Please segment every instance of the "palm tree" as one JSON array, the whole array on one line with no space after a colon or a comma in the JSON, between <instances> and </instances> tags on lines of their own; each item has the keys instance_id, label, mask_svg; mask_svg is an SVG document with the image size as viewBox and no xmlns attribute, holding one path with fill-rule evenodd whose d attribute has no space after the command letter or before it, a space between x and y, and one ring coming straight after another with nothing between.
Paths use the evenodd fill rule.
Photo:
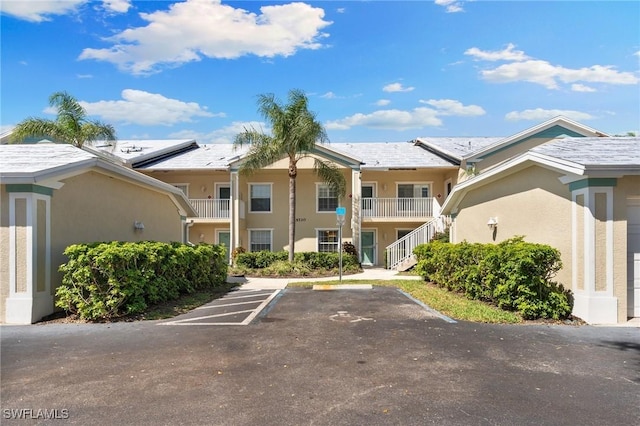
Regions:
<instances>
[{"instance_id":1,"label":"palm tree","mask_svg":"<svg viewBox=\"0 0 640 426\"><path fill-rule=\"evenodd\" d=\"M329 142L325 129L316 119L315 114L308 110L308 99L302 91L294 89L289 91L288 98L288 104L284 105L271 94L258 95L258 111L271 126L272 134L268 135L253 128L246 129L235 137L234 144L238 148L248 143L250 147L245 159L240 168L240 172L246 175L254 172L284 158L288 158L289 194L289 261L293 261L295 249L296 178L298 174L297 162L301 159L308 156L315 148L317 143ZM333 164L315 158L314 167L314 172L337 194L339 199L345 196L346 190L346 181L338 167Z\"/></svg>"},{"instance_id":2,"label":"palm tree","mask_svg":"<svg viewBox=\"0 0 640 426\"><path fill-rule=\"evenodd\" d=\"M31 137L49 137L58 142L71 144L80 148L86 143L91 143L99 139L116 140L116 133L113 126L96 121L91 121L86 118L86 111L74 97L65 92L54 92L49 99L50 106L57 108L57 118L52 120L30 117L17 124L12 133L12 142L17 143Z\"/></svg>"}]
</instances>

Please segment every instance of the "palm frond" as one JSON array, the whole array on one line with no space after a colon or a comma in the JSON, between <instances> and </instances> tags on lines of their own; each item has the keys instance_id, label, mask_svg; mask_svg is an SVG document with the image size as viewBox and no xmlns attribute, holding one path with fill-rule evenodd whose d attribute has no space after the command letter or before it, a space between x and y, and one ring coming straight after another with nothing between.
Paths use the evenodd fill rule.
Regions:
<instances>
[{"instance_id":1,"label":"palm frond","mask_svg":"<svg viewBox=\"0 0 640 426\"><path fill-rule=\"evenodd\" d=\"M331 189L335 191L339 199L345 198L346 193L346 180L341 169L334 164L329 162L318 159L315 159L314 164L314 171Z\"/></svg>"}]
</instances>

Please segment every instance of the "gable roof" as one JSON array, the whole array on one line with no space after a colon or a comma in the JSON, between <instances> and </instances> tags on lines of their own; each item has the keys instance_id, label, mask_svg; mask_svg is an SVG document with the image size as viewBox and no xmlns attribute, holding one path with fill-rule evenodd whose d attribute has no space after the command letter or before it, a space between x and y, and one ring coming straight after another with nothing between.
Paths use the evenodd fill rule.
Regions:
<instances>
[{"instance_id":1,"label":"gable roof","mask_svg":"<svg viewBox=\"0 0 640 426\"><path fill-rule=\"evenodd\" d=\"M494 153L502 150L531 138L538 136L553 138L563 135L574 136L597 137L607 137L608 135L597 130L574 121L562 116L558 116L511 136L502 139L481 149L465 155L466 160L474 162L491 155Z\"/></svg>"},{"instance_id":2,"label":"gable roof","mask_svg":"<svg viewBox=\"0 0 640 426\"><path fill-rule=\"evenodd\" d=\"M565 183L581 178L592 177L620 177L626 175L640 175L640 138L634 137L596 137L592 138L567 138L550 141L506 161L489 170L456 185L442 205L442 214L450 214L455 211L460 202L468 192L531 166L535 165L558 171L566 174L566 178L561 180Z\"/></svg>"},{"instance_id":3,"label":"gable roof","mask_svg":"<svg viewBox=\"0 0 640 426\"><path fill-rule=\"evenodd\" d=\"M359 159L362 163L360 167L363 170L410 169L444 167L451 167L456 165L452 162L432 152L413 142L372 142L368 143L335 143L331 144L331 148L347 154Z\"/></svg>"},{"instance_id":4,"label":"gable roof","mask_svg":"<svg viewBox=\"0 0 640 426\"><path fill-rule=\"evenodd\" d=\"M58 189L64 184L59 181L91 170L134 183L147 189L163 193L169 196L176 205L182 216L197 216L197 214L181 190L151 177L104 159L97 155L67 144L40 144L30 145L18 144L16 145L0 145L0 184L31 184Z\"/></svg>"},{"instance_id":5,"label":"gable roof","mask_svg":"<svg viewBox=\"0 0 640 426\"><path fill-rule=\"evenodd\" d=\"M421 137L416 139L415 144L421 146L435 153L451 159L459 164L466 155L478 151L503 139L502 137Z\"/></svg>"}]
</instances>

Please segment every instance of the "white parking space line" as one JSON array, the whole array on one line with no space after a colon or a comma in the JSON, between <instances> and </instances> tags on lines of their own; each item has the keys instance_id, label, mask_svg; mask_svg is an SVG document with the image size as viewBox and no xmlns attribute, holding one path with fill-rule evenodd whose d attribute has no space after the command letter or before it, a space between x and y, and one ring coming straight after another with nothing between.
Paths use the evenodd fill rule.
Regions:
<instances>
[{"instance_id":1,"label":"white parking space line","mask_svg":"<svg viewBox=\"0 0 640 426\"><path fill-rule=\"evenodd\" d=\"M220 299L215 300L209 304L196 308L189 313L185 314L188 317L162 323L162 325L213 325L217 326L222 325L249 325L260 313L282 290L273 290L266 292L263 290L237 290ZM260 304L252 309L244 309L216 314L193 316L189 316L190 313L203 310L212 310L218 308L224 308L243 307L252 304ZM258 300L237 302L220 304L216 304L217 301L226 301L236 299L244 299L246 298L258 298ZM239 320L235 322L218 320L226 317L235 316L242 316L248 314L243 320ZM236 294L245 294L241 296L236 296Z\"/></svg>"}]
</instances>

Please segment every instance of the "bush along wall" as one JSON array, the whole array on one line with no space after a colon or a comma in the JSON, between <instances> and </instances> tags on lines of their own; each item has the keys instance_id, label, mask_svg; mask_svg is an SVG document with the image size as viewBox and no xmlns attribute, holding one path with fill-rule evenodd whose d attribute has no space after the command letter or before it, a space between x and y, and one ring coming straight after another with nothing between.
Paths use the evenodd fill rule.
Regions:
<instances>
[{"instance_id":1,"label":"bush along wall","mask_svg":"<svg viewBox=\"0 0 640 426\"><path fill-rule=\"evenodd\" d=\"M436 241L416 247L414 253L418 261L416 271L426 280L453 291L464 293L468 298L482 300L506 310L519 312L525 319L536 319L540 318L561 319L568 317L571 313L573 305L572 293L553 279L562 266L559 251L547 245L526 243L521 236L496 244L474 244L465 242L457 244L445 243Z\"/></svg>"},{"instance_id":2,"label":"bush along wall","mask_svg":"<svg viewBox=\"0 0 640 426\"><path fill-rule=\"evenodd\" d=\"M273 252L269 251L259 251L257 252L248 252L238 253L235 259L236 266L252 269L257 269L266 268L278 262L288 261L288 251L282 251ZM339 267L339 253L329 252L299 252L294 254L294 264L299 264L311 269L331 269ZM354 253L345 251L343 254L343 268L359 266L357 252Z\"/></svg>"},{"instance_id":3,"label":"bush along wall","mask_svg":"<svg viewBox=\"0 0 640 426\"><path fill-rule=\"evenodd\" d=\"M191 246L179 243L139 242L112 242L108 243L78 244L67 247L64 253L70 260L58 269L63 273L62 284L56 290L56 306L76 315L83 319L94 320L110 319L142 312L150 305L176 299L182 294L219 286L225 283L227 275L227 266L224 246L202 244L197 246Z\"/></svg>"}]
</instances>

